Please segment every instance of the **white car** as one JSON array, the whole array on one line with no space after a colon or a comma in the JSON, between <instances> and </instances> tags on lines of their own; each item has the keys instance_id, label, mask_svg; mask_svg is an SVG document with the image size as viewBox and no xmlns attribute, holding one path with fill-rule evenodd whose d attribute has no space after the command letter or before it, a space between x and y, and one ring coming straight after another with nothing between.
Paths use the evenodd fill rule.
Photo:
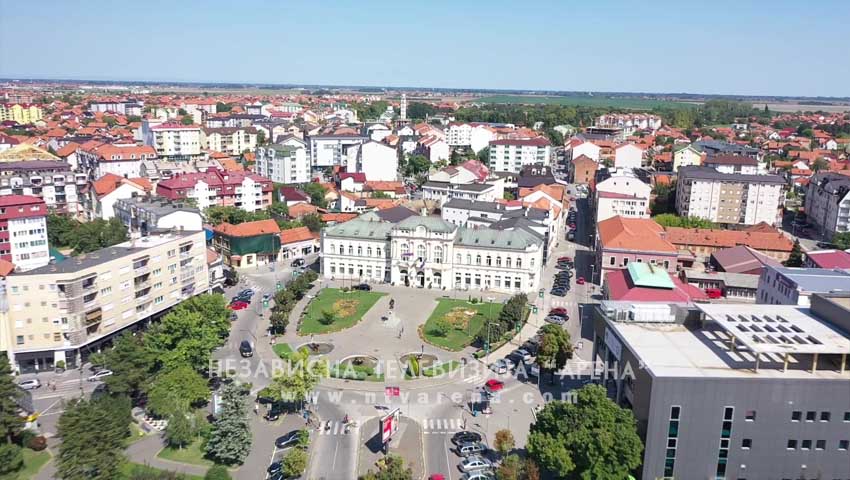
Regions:
<instances>
[{"instance_id":1,"label":"white car","mask_svg":"<svg viewBox=\"0 0 850 480\"><path fill-rule=\"evenodd\" d=\"M99 381L106 377L113 375L113 372L110 370L102 370L87 378L89 379L86 379L91 382Z\"/></svg>"},{"instance_id":2,"label":"white car","mask_svg":"<svg viewBox=\"0 0 850 480\"><path fill-rule=\"evenodd\" d=\"M495 480L496 477L490 472L486 470L480 470L464 473L460 480Z\"/></svg>"},{"instance_id":3,"label":"white car","mask_svg":"<svg viewBox=\"0 0 850 480\"><path fill-rule=\"evenodd\" d=\"M504 374L509 372L509 365L502 359L495 362L490 365L490 369L497 374Z\"/></svg>"},{"instance_id":4,"label":"white car","mask_svg":"<svg viewBox=\"0 0 850 480\"><path fill-rule=\"evenodd\" d=\"M18 384L20 388L24 389L25 390L33 390L38 388L42 385L38 379L32 379L30 380L26 380Z\"/></svg>"},{"instance_id":5,"label":"white car","mask_svg":"<svg viewBox=\"0 0 850 480\"><path fill-rule=\"evenodd\" d=\"M463 472L468 472L478 470L488 469L488 470L492 468L492 463L483 457L477 455L473 455L468 457L461 462L457 467Z\"/></svg>"}]
</instances>

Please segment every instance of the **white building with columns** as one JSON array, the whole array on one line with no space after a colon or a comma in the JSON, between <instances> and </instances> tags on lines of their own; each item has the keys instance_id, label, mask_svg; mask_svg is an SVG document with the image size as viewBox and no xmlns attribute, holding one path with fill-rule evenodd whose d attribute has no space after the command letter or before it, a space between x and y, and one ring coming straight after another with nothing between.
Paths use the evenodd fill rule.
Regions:
<instances>
[{"instance_id":1,"label":"white building with columns","mask_svg":"<svg viewBox=\"0 0 850 480\"><path fill-rule=\"evenodd\" d=\"M438 217L426 216L411 216L395 223L383 220L373 211L350 221L325 228L322 233L322 276L327 279L342 279L445 290L488 290L506 293L535 292L539 289L544 246L541 238L524 229L497 230L486 228L467 228L454 225Z\"/></svg>"}]
</instances>

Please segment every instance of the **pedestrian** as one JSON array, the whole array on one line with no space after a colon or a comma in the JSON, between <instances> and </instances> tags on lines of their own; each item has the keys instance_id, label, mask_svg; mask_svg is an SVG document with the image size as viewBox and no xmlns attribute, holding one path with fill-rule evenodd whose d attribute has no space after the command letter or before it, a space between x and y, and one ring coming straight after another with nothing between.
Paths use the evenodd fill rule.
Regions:
<instances>
[{"instance_id":1,"label":"pedestrian","mask_svg":"<svg viewBox=\"0 0 850 480\"><path fill-rule=\"evenodd\" d=\"M259 405L260 404L256 403L254 405L254 411L255 415L258 415L259 409Z\"/></svg>"}]
</instances>

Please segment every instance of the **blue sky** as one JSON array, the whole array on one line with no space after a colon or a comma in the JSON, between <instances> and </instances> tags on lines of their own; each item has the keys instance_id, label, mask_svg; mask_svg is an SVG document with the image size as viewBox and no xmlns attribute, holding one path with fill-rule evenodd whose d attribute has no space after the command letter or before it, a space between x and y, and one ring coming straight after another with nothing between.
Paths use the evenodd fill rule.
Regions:
<instances>
[{"instance_id":1,"label":"blue sky","mask_svg":"<svg viewBox=\"0 0 850 480\"><path fill-rule=\"evenodd\" d=\"M423 1L215 1L41 1L0 0L0 77L279 83L653 92L676 92L767 95L850 96L850 0L806 2L740 0L707 2L431 0Z\"/></svg>"}]
</instances>

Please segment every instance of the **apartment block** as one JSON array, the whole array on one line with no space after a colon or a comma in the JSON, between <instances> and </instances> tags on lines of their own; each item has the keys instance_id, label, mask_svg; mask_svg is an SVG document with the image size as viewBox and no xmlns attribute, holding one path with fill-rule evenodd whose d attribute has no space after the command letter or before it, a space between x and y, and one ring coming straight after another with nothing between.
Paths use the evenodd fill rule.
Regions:
<instances>
[{"instance_id":1,"label":"apartment block","mask_svg":"<svg viewBox=\"0 0 850 480\"><path fill-rule=\"evenodd\" d=\"M162 197L136 197L117 199L113 206L114 213L128 229L131 235L146 236L156 232L182 229L190 231L202 230L203 226L203 220L199 209L189 206L178 200L173 201Z\"/></svg>"},{"instance_id":2,"label":"apartment block","mask_svg":"<svg viewBox=\"0 0 850 480\"><path fill-rule=\"evenodd\" d=\"M272 144L266 147L260 147L256 149L256 170L258 174L270 179L274 182L289 184L309 182L311 169L305 148L302 143L296 146Z\"/></svg>"},{"instance_id":3,"label":"apartment block","mask_svg":"<svg viewBox=\"0 0 850 480\"><path fill-rule=\"evenodd\" d=\"M805 212L809 223L815 226L817 231L828 238L838 233L850 231L850 176L832 172L820 172L811 177L805 198Z\"/></svg>"},{"instance_id":4,"label":"apartment block","mask_svg":"<svg viewBox=\"0 0 850 480\"><path fill-rule=\"evenodd\" d=\"M186 161L201 158L201 128L196 125L184 125L176 123L159 123L155 121L144 120L142 124L142 137L145 144L154 147L158 156L168 160L179 160Z\"/></svg>"},{"instance_id":5,"label":"apartment block","mask_svg":"<svg viewBox=\"0 0 850 480\"><path fill-rule=\"evenodd\" d=\"M491 141L489 145L490 165L491 170L518 173L524 166L539 164L548 165L550 160L551 145L547 138L541 137L530 139L504 139Z\"/></svg>"},{"instance_id":6,"label":"apartment block","mask_svg":"<svg viewBox=\"0 0 850 480\"><path fill-rule=\"evenodd\" d=\"M68 163L61 161L39 160L0 162L0 195L30 195L43 199L49 209L56 213L63 213L75 216L80 213L80 202L79 193L88 183L88 176L84 173L73 173Z\"/></svg>"},{"instance_id":7,"label":"apartment block","mask_svg":"<svg viewBox=\"0 0 850 480\"><path fill-rule=\"evenodd\" d=\"M777 225L781 220L781 207L784 201L785 178L775 175L755 175L722 173L713 168L700 166L689 166L680 168L676 194L676 207L679 215L702 218L721 224L739 224L752 225L763 222L772 225Z\"/></svg>"},{"instance_id":8,"label":"apartment block","mask_svg":"<svg viewBox=\"0 0 850 480\"><path fill-rule=\"evenodd\" d=\"M220 128L206 128L202 129L201 142L203 148L236 156L240 155L246 151L254 151L257 146L257 130L252 127L224 127Z\"/></svg>"},{"instance_id":9,"label":"apartment block","mask_svg":"<svg viewBox=\"0 0 850 480\"><path fill-rule=\"evenodd\" d=\"M316 135L308 137L308 146L311 166L315 168L323 168L344 165L346 160L347 150L349 146L362 144L370 140L370 137L359 135Z\"/></svg>"},{"instance_id":10,"label":"apartment block","mask_svg":"<svg viewBox=\"0 0 850 480\"><path fill-rule=\"evenodd\" d=\"M763 305L726 303L693 305L604 301L593 312L593 360L604 362L606 374L601 379L613 400L634 413L644 446L640 479L841 479L850 478L850 370L846 361L850 347L850 295L813 295L811 310L792 306L775 306L766 311Z\"/></svg>"},{"instance_id":11,"label":"apartment block","mask_svg":"<svg viewBox=\"0 0 850 480\"><path fill-rule=\"evenodd\" d=\"M0 258L12 262L20 272L47 265L50 260L46 226L47 207L43 200L34 196L20 195L0 196Z\"/></svg>"},{"instance_id":12,"label":"apartment block","mask_svg":"<svg viewBox=\"0 0 850 480\"><path fill-rule=\"evenodd\" d=\"M65 361L67 367L75 367L117 335L165 314L169 308L188 298L209 291L209 279L204 231L181 231L141 238L7 277L5 281L7 294L6 319L2 326L9 345L0 345L0 349L8 351L19 372L29 372L51 369L56 361Z\"/></svg>"},{"instance_id":13,"label":"apartment block","mask_svg":"<svg viewBox=\"0 0 850 480\"><path fill-rule=\"evenodd\" d=\"M42 119L43 115L42 109L40 106L28 104L0 104L0 121L13 121L19 124L24 125L31 124Z\"/></svg>"},{"instance_id":14,"label":"apartment block","mask_svg":"<svg viewBox=\"0 0 850 480\"><path fill-rule=\"evenodd\" d=\"M190 198L195 200L198 207L202 210L212 206L233 206L248 211L253 211L266 208L271 204L273 185L271 180L256 174L243 172L226 171L208 168L206 172L177 175L169 179L160 181L157 185L157 194L171 200Z\"/></svg>"}]
</instances>

